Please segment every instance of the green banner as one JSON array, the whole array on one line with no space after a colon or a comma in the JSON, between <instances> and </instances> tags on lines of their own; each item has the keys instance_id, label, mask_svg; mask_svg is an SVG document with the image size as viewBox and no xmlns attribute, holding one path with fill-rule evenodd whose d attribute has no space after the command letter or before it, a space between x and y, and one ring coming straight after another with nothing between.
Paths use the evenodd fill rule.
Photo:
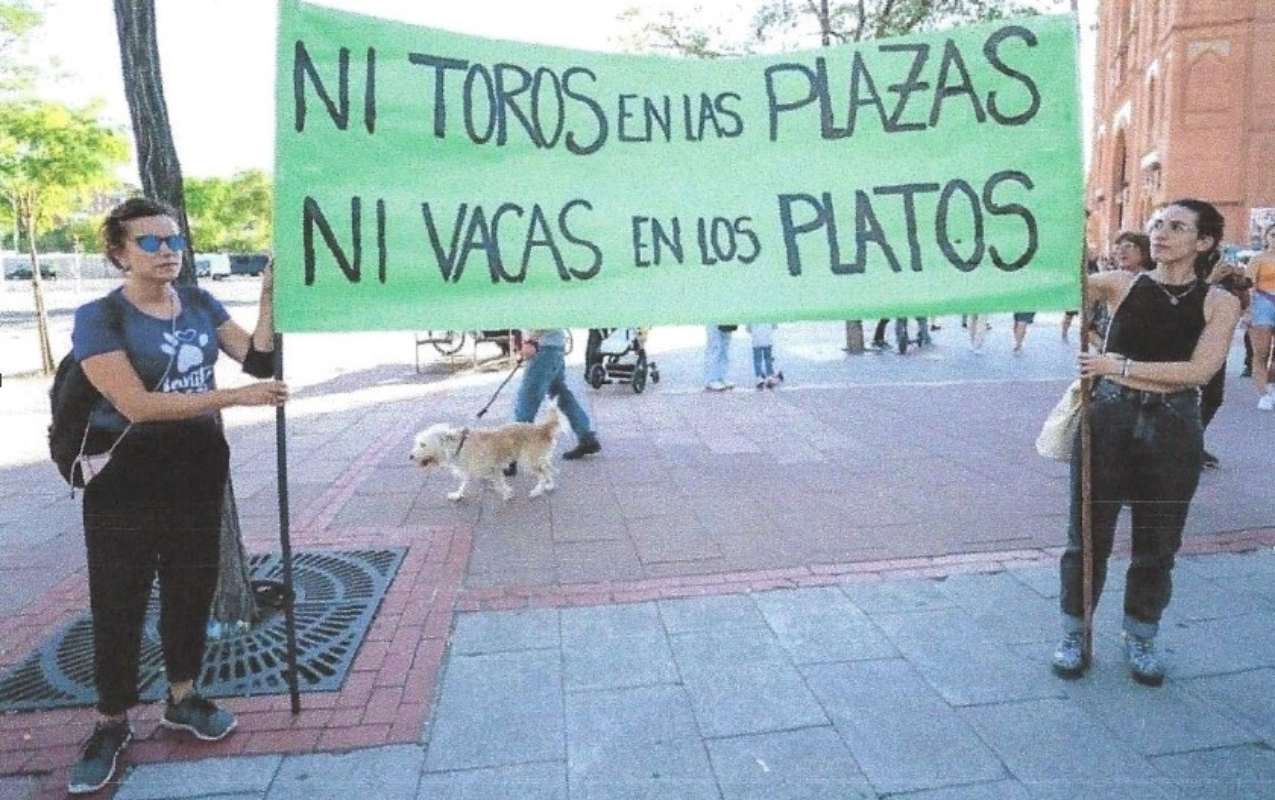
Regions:
<instances>
[{"instance_id":1,"label":"green banner","mask_svg":"<svg viewBox=\"0 0 1275 800\"><path fill-rule=\"evenodd\" d=\"M1057 310L1078 307L1083 227L1080 125L1073 17L1045 16L783 55L708 61L600 54L472 37L282 0L277 58L276 325L283 331L506 328L842 319L967 312Z\"/></svg>"}]
</instances>

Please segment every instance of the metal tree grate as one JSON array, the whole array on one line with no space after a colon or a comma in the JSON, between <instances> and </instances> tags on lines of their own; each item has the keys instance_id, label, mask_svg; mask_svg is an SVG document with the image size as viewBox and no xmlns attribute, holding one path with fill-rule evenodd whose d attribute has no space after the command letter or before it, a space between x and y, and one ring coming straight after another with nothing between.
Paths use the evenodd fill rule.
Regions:
<instances>
[{"instance_id":1,"label":"metal tree grate","mask_svg":"<svg viewBox=\"0 0 1275 800\"><path fill-rule=\"evenodd\" d=\"M312 551L293 554L298 674L300 691L335 691L341 688L350 665L403 558L405 550ZM87 614L59 631L33 653L0 678L0 712L90 706L96 702L91 621ZM277 694L287 692L285 622L282 610L265 610L266 618L241 635L208 642L198 685L201 693L213 697ZM167 686L158 631L159 604L157 587L151 596L144 625L139 668L139 686L143 701L161 700ZM249 558L252 578L281 580L282 560L277 554L258 554Z\"/></svg>"}]
</instances>

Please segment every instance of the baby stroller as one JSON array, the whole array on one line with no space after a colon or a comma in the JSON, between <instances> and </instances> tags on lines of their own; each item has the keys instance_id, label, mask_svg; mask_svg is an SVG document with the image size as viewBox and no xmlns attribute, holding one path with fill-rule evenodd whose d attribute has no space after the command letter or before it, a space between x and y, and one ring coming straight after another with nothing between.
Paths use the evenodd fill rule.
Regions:
<instances>
[{"instance_id":1,"label":"baby stroller","mask_svg":"<svg viewBox=\"0 0 1275 800\"><path fill-rule=\"evenodd\" d=\"M658 383L660 379L657 364L648 360L643 344L644 337L638 328L589 329L585 358L584 378L595 390L608 383L629 383L635 393L644 392L648 378L653 383Z\"/></svg>"}]
</instances>

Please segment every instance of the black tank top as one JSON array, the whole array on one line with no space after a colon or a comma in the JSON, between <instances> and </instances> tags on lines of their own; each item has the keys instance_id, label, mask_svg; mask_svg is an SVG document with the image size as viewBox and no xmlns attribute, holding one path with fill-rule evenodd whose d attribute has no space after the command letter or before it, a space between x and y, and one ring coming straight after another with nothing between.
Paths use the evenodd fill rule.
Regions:
<instances>
[{"instance_id":1,"label":"black tank top","mask_svg":"<svg viewBox=\"0 0 1275 800\"><path fill-rule=\"evenodd\" d=\"M1137 277L1110 324L1106 350L1142 362L1177 362L1190 360L1205 324L1203 309L1204 301L1209 289L1205 282L1197 280L1191 286L1159 284L1144 272Z\"/></svg>"},{"instance_id":2,"label":"black tank top","mask_svg":"<svg viewBox=\"0 0 1275 800\"><path fill-rule=\"evenodd\" d=\"M1209 292L1209 284L1197 280L1188 291L1185 285L1170 286L1165 283L1158 283L1145 272L1133 280L1133 285L1112 320L1107 340L1107 350L1137 361L1189 361L1204 328L1204 300Z\"/></svg>"}]
</instances>

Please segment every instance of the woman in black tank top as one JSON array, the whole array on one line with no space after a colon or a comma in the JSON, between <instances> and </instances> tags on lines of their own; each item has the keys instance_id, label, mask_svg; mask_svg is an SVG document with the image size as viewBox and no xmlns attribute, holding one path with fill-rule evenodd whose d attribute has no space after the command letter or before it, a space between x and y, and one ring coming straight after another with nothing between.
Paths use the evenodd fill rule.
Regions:
<instances>
[{"instance_id":1,"label":"woman in black tank top","mask_svg":"<svg viewBox=\"0 0 1275 800\"><path fill-rule=\"evenodd\" d=\"M1198 478L1203 454L1199 391L1223 365L1240 313L1238 300L1227 292L1211 289L1204 279L1217 261L1225 221L1213 205L1197 200L1179 200L1158 210L1147 227L1156 268L1147 273L1109 272L1089 277L1087 302L1104 301L1112 312L1105 352L1079 355L1080 374L1094 380L1090 407L1094 600L1101 593L1120 509L1127 505L1131 512L1133 553L1127 574L1124 602L1124 651L1133 677L1143 684L1160 685L1165 671L1153 647L1161 616L1170 599L1174 561ZM1053 657L1053 671L1066 678L1080 677L1088 666L1082 652L1081 456L1078 435L1072 458L1069 539L1060 563L1063 639Z\"/></svg>"}]
</instances>

